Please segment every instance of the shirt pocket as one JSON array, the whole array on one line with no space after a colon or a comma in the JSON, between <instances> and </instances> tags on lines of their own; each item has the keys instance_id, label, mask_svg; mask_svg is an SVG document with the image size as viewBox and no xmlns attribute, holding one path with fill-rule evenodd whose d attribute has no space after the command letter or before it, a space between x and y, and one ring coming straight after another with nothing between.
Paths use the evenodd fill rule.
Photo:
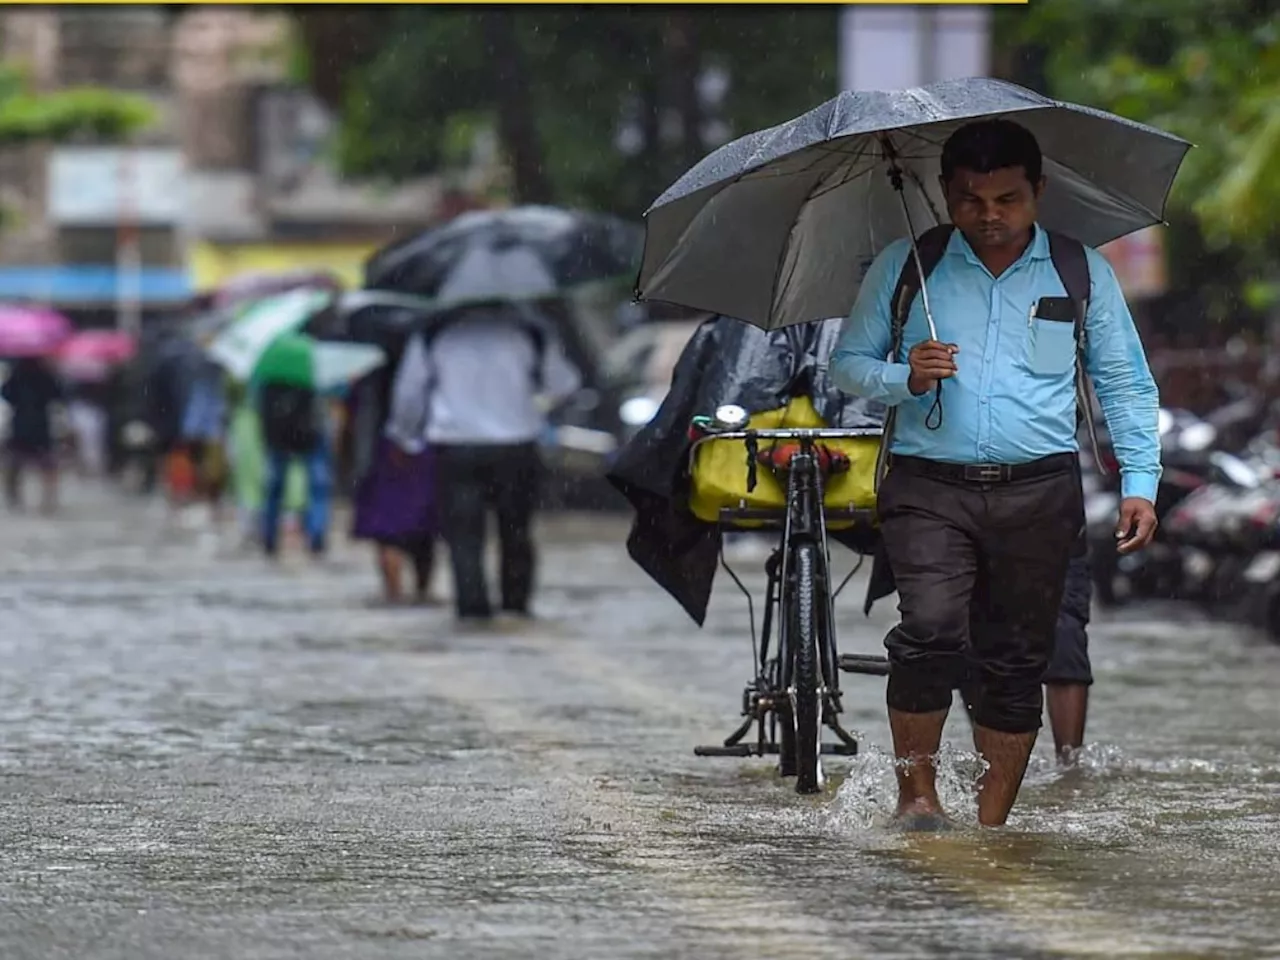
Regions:
<instances>
[{"instance_id":1,"label":"shirt pocket","mask_svg":"<svg viewBox=\"0 0 1280 960\"><path fill-rule=\"evenodd\" d=\"M1040 376L1060 376L1068 372L1074 364L1076 348L1074 323L1032 317L1027 342L1027 367L1032 374Z\"/></svg>"}]
</instances>

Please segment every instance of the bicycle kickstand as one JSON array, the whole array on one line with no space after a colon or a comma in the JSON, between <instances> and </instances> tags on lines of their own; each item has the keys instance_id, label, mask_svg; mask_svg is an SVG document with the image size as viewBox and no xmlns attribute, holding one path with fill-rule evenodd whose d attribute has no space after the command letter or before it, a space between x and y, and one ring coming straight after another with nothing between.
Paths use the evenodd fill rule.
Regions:
<instances>
[{"instance_id":1,"label":"bicycle kickstand","mask_svg":"<svg viewBox=\"0 0 1280 960\"><path fill-rule=\"evenodd\" d=\"M754 745L740 742L756 722L757 717L753 715L748 717L730 736L725 739L722 746L695 746L694 751L695 755L707 757L718 756L739 756L744 757L756 755L757 751Z\"/></svg>"},{"instance_id":2,"label":"bicycle kickstand","mask_svg":"<svg viewBox=\"0 0 1280 960\"><path fill-rule=\"evenodd\" d=\"M852 756L858 754L858 741L853 735L843 728L835 716L827 717L827 725L836 735L841 742L834 745L834 752L841 755Z\"/></svg>"}]
</instances>

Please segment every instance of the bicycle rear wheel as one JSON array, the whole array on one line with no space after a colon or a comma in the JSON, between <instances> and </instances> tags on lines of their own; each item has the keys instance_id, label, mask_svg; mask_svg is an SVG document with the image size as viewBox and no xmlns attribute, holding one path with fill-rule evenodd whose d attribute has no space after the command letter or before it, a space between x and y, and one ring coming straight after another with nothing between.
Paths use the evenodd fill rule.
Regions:
<instances>
[{"instance_id":1,"label":"bicycle rear wheel","mask_svg":"<svg viewBox=\"0 0 1280 960\"><path fill-rule=\"evenodd\" d=\"M822 789L824 780L821 759L822 696L822 673L819 635L820 597L817 582L817 547L810 542L796 546L793 560L795 573L794 588L788 606L787 624L790 634L790 649L793 665L789 695L794 733L795 765L797 779L796 790L800 793L815 793Z\"/></svg>"}]
</instances>

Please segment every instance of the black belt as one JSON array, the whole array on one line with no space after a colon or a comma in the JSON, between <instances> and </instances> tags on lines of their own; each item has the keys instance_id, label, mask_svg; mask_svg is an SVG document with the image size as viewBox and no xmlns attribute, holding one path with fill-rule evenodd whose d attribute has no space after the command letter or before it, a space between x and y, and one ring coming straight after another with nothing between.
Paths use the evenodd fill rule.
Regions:
<instances>
[{"instance_id":1,"label":"black belt","mask_svg":"<svg viewBox=\"0 0 1280 960\"><path fill-rule=\"evenodd\" d=\"M944 480L977 483L1000 483L1031 479L1076 469L1078 457L1076 453L1059 453L1021 464L959 464L942 462L918 457L894 455L891 461L892 468Z\"/></svg>"}]
</instances>

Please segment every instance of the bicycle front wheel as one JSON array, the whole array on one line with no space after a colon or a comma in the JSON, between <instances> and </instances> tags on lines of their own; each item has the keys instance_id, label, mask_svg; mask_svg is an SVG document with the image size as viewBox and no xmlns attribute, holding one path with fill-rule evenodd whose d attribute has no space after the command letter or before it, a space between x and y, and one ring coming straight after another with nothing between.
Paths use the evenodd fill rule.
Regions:
<instances>
[{"instance_id":1,"label":"bicycle front wheel","mask_svg":"<svg viewBox=\"0 0 1280 960\"><path fill-rule=\"evenodd\" d=\"M789 696L791 704L791 720L794 725L794 743L797 782L796 789L798 793L815 793L822 789L824 780L821 759L822 696L822 674L819 632L821 601L817 579L818 573L817 546L804 542L796 547L793 559L795 575L787 622L793 666Z\"/></svg>"}]
</instances>

